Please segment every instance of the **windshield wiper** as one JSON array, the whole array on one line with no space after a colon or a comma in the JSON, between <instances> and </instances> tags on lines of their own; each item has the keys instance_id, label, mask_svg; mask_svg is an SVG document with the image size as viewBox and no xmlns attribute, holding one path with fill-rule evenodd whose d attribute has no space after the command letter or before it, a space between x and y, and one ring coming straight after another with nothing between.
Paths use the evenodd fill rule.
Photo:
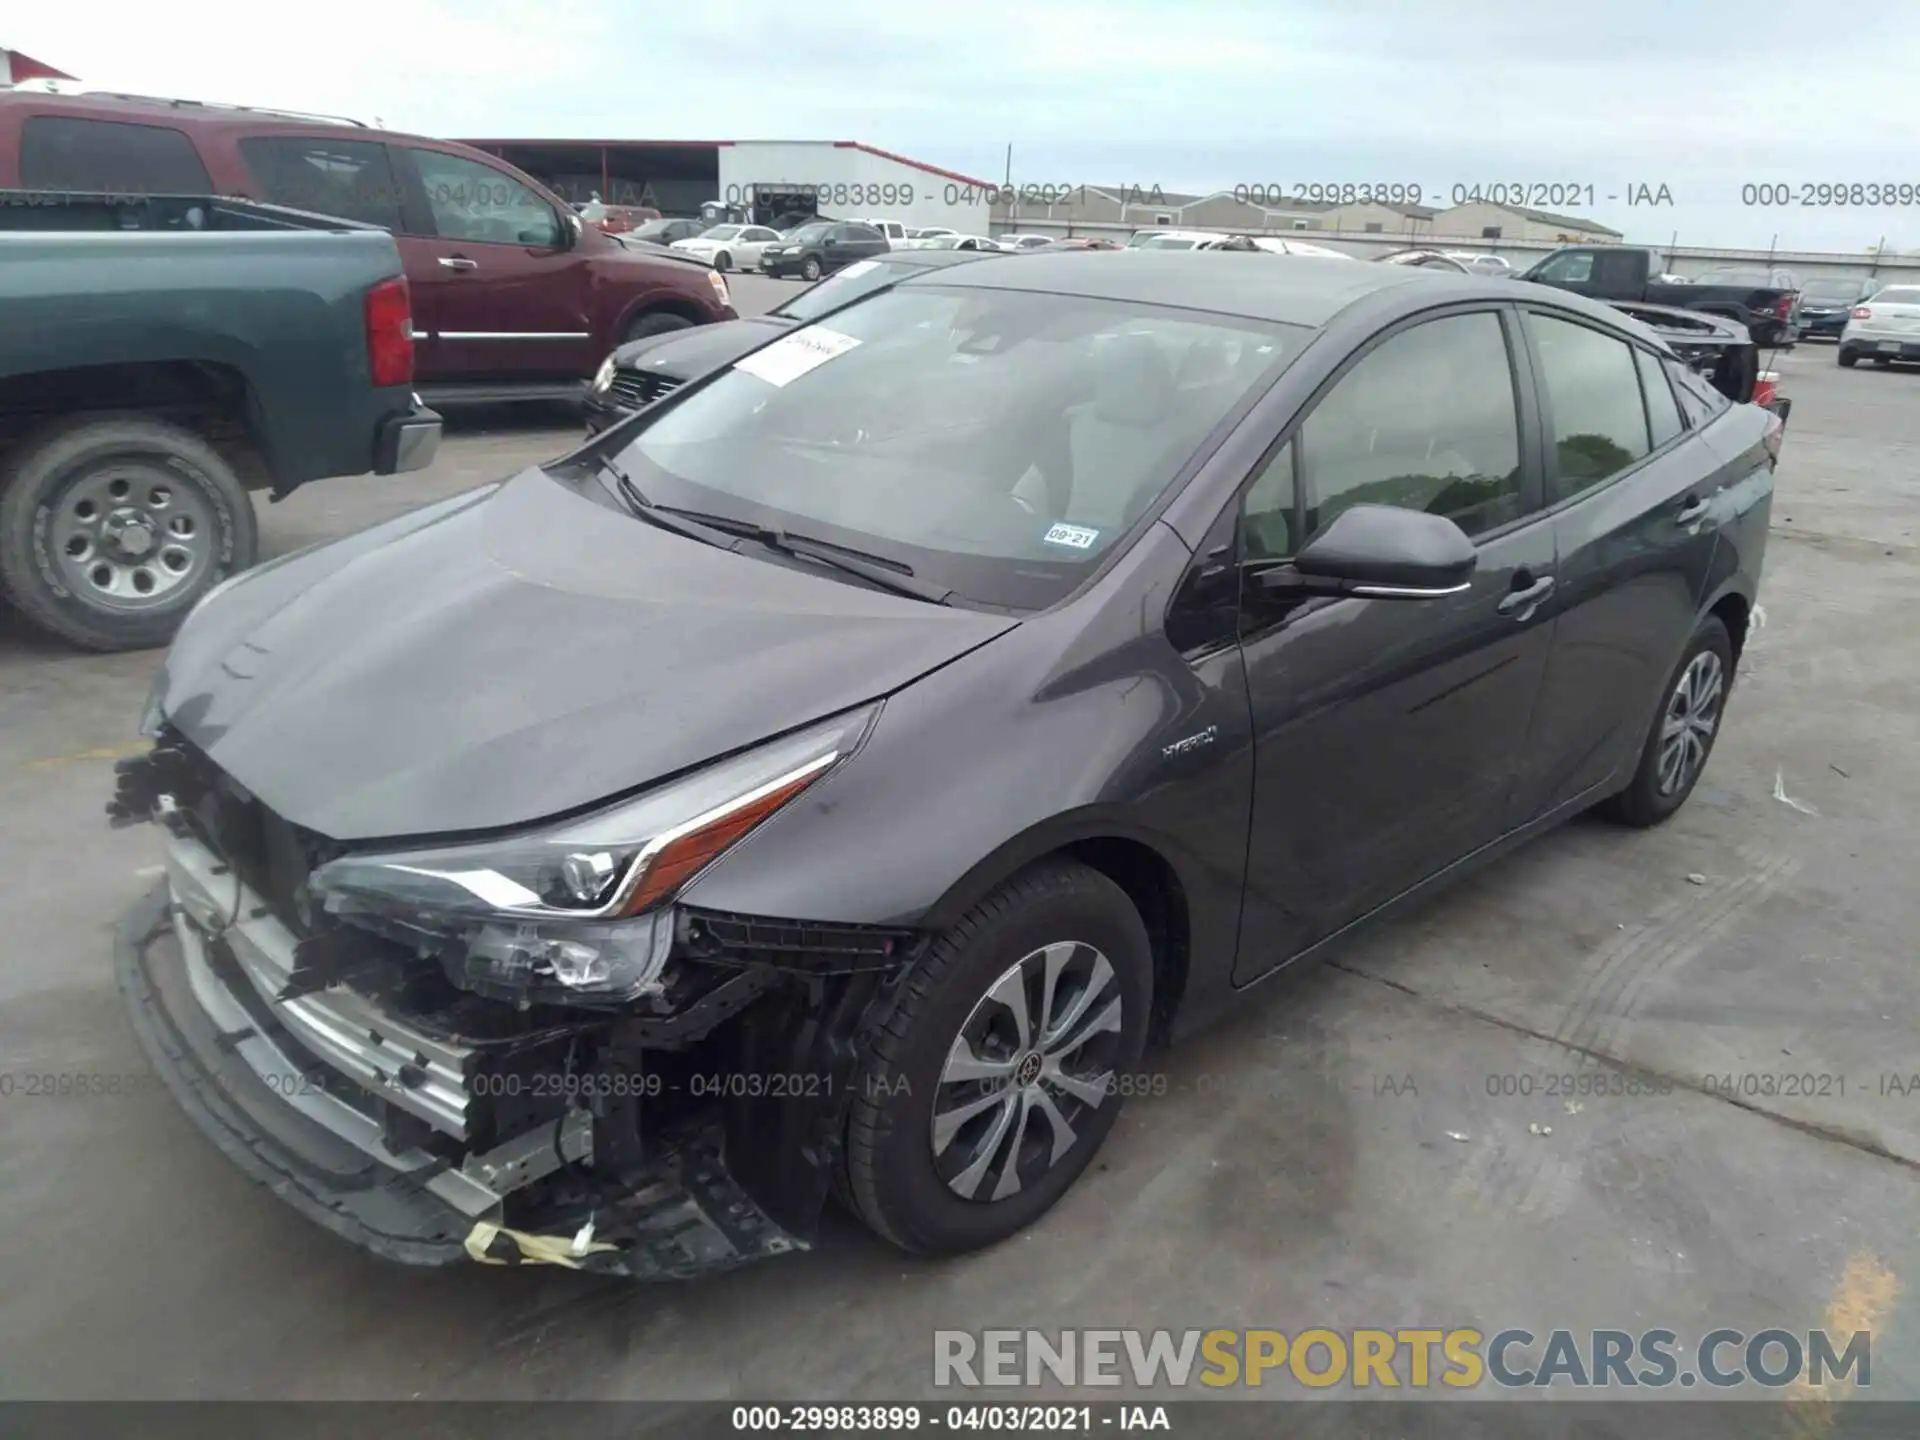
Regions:
<instances>
[{"instance_id":1,"label":"windshield wiper","mask_svg":"<svg viewBox=\"0 0 1920 1440\"><path fill-rule=\"evenodd\" d=\"M736 542L733 533L711 525L696 523L693 518L681 518L679 514L650 500L610 456L602 454L593 457L603 472L615 482L619 496L633 515L665 530L721 548L731 548Z\"/></svg>"},{"instance_id":2,"label":"windshield wiper","mask_svg":"<svg viewBox=\"0 0 1920 1440\"><path fill-rule=\"evenodd\" d=\"M755 540L767 548L791 556L808 559L858 577L880 587L937 604L948 604L954 592L950 588L917 578L911 566L902 561L743 519L657 505L652 508L681 518L686 522Z\"/></svg>"}]
</instances>

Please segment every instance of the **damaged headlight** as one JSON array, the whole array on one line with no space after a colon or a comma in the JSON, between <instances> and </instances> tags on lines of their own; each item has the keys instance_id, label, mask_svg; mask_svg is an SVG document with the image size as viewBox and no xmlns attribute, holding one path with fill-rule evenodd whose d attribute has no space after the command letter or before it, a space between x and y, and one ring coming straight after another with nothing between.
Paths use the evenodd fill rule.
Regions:
<instances>
[{"instance_id":1,"label":"damaged headlight","mask_svg":"<svg viewBox=\"0 0 1920 1440\"><path fill-rule=\"evenodd\" d=\"M672 939L672 916L663 903L759 824L826 774L857 748L878 712L876 704L734 757L593 814L535 831L493 840L383 854L357 853L337 858L314 871L308 887L329 912L351 921L378 921L440 951L456 984L524 999L612 1003L658 990Z\"/></svg>"}]
</instances>

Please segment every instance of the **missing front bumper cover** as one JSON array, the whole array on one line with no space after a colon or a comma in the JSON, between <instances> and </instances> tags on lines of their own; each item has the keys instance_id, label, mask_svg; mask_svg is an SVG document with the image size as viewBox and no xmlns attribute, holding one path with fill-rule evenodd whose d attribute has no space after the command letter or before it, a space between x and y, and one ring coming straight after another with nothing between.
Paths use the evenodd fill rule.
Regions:
<instances>
[{"instance_id":1,"label":"missing front bumper cover","mask_svg":"<svg viewBox=\"0 0 1920 1440\"><path fill-rule=\"evenodd\" d=\"M649 1146L642 1168L622 1174L618 1185L554 1185L536 1201L528 1183L587 1158L578 1111L477 1155L450 1160L444 1145L393 1152L380 1121L324 1086L274 1080L311 1070L261 1016L239 986L268 984L270 976L237 975L193 950L197 924L188 905L177 915L164 881L127 911L116 939L116 968L134 1029L156 1070L197 1126L242 1169L310 1218L377 1255L412 1265L443 1265L470 1258L492 1263L547 1263L643 1279L686 1278L807 1246L772 1220L730 1176L719 1124L691 1127ZM439 1100L419 1119L452 1142L464 1121L465 1087L453 1088L463 1059L442 1041ZM303 1017L316 1032L333 1024L351 991L299 997L329 1004ZM368 1038L352 1041L360 1046L399 1039L391 1016ZM287 1001L266 1000L273 1019L285 1023ZM244 933L231 948L244 970Z\"/></svg>"}]
</instances>

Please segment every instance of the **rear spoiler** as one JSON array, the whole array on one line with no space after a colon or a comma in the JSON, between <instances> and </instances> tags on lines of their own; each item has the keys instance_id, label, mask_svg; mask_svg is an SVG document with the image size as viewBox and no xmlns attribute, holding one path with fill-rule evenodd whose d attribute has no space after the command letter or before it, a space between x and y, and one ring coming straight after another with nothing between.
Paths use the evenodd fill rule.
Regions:
<instances>
[{"instance_id":1,"label":"rear spoiler","mask_svg":"<svg viewBox=\"0 0 1920 1440\"><path fill-rule=\"evenodd\" d=\"M1638 302L1616 301L1609 304L1645 325L1691 368L1704 375L1717 390L1736 404L1753 402L1760 374L1758 353L1746 324L1718 315Z\"/></svg>"}]
</instances>

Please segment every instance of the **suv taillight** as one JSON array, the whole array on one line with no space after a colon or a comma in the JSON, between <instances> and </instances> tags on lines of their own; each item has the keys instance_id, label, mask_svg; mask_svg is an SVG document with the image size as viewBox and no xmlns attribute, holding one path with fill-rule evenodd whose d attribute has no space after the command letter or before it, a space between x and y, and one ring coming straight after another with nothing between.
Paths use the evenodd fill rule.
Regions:
<instances>
[{"instance_id":1,"label":"suv taillight","mask_svg":"<svg viewBox=\"0 0 1920 1440\"><path fill-rule=\"evenodd\" d=\"M1776 316L1783 319L1790 317L1797 294L1792 291L1781 296L1776 302L1774 309Z\"/></svg>"},{"instance_id":2,"label":"suv taillight","mask_svg":"<svg viewBox=\"0 0 1920 1440\"><path fill-rule=\"evenodd\" d=\"M372 383L376 388L411 385L414 374L414 347L408 281L402 276L379 282L367 291L364 302L366 342Z\"/></svg>"},{"instance_id":3,"label":"suv taillight","mask_svg":"<svg viewBox=\"0 0 1920 1440\"><path fill-rule=\"evenodd\" d=\"M1866 320L1871 318L1872 314L1870 307L1863 305L1854 308L1851 312L1851 318L1857 320Z\"/></svg>"}]
</instances>

